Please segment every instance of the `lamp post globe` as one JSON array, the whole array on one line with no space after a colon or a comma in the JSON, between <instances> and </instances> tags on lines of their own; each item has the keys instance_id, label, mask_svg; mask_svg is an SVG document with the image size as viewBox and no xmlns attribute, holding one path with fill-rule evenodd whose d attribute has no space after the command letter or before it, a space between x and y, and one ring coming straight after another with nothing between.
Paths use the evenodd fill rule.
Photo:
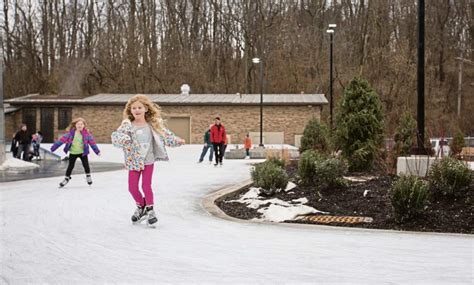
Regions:
<instances>
[{"instance_id":1,"label":"lamp post globe","mask_svg":"<svg viewBox=\"0 0 474 285\"><path fill-rule=\"evenodd\" d=\"M251 59L254 64L259 64L260 73L259 77L260 83L260 141L259 145L260 147L264 147L263 140L263 63L261 59L257 57Z\"/></svg>"}]
</instances>

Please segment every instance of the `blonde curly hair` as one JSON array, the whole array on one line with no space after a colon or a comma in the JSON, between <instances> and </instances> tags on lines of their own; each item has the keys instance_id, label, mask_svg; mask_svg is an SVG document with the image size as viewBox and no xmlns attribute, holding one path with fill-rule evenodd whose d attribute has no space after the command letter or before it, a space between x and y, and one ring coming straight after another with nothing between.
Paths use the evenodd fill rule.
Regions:
<instances>
[{"instance_id":1,"label":"blonde curly hair","mask_svg":"<svg viewBox=\"0 0 474 285\"><path fill-rule=\"evenodd\" d=\"M128 119L133 122L135 119L131 111L131 105L136 102L142 103L147 109L145 116L145 120L151 125L153 129L161 134L163 133L163 127L164 129L163 121L161 117L161 110L159 106L151 101L148 96L142 94L138 94L129 99L124 109L123 114L124 119Z\"/></svg>"},{"instance_id":2,"label":"blonde curly hair","mask_svg":"<svg viewBox=\"0 0 474 285\"><path fill-rule=\"evenodd\" d=\"M87 126L86 120L81 117L76 117L78 118L73 119L66 129L69 130L74 129L76 128L76 124L80 121L82 121L84 125L84 128L88 127Z\"/></svg>"}]
</instances>

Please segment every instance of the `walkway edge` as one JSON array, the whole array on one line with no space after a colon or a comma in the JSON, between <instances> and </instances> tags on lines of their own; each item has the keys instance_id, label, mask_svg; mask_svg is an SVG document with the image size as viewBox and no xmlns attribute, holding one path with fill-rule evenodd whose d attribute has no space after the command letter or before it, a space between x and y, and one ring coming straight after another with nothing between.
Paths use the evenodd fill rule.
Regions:
<instances>
[{"instance_id":1,"label":"walkway edge","mask_svg":"<svg viewBox=\"0 0 474 285\"><path fill-rule=\"evenodd\" d=\"M244 224L258 224L270 226L288 227L292 228L325 230L326 231L340 231L348 233L352 232L369 233L401 234L408 235L425 235L438 236L469 237L474 237L474 235L461 233L449 233L431 232L409 231L403 231L384 229L375 229L351 227L335 226L311 224L285 223L279 223L264 221L239 219L228 215L216 205L215 201L218 199L222 199L229 195L233 194L241 189L250 185L253 182L249 179L236 184L228 186L206 195L202 200L201 205L210 215L226 220Z\"/></svg>"}]
</instances>

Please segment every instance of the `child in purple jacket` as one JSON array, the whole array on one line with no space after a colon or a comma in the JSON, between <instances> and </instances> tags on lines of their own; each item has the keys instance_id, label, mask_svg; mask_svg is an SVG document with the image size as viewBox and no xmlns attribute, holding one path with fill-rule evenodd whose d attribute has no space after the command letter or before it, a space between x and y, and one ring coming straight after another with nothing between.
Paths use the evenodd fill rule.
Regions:
<instances>
[{"instance_id":1,"label":"child in purple jacket","mask_svg":"<svg viewBox=\"0 0 474 285\"><path fill-rule=\"evenodd\" d=\"M69 152L69 163L64 180L60 183L60 187L64 187L68 183L71 178L71 174L76 162L77 158L80 158L86 174L86 179L88 184L91 186L92 182L88 160L89 145L97 155L100 155L100 151L97 146L93 137L86 129L86 121L82 118L77 118L72 121L68 127L69 131L61 137L59 141L56 141L52 146L50 150L54 152L57 148L63 144L65 144L64 150L65 154Z\"/></svg>"}]
</instances>

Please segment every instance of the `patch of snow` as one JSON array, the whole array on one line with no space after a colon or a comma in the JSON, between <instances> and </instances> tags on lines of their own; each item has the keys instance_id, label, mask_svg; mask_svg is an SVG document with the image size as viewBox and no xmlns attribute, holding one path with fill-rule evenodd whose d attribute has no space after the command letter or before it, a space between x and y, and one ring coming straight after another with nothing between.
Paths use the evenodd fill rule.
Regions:
<instances>
[{"instance_id":1,"label":"patch of snow","mask_svg":"<svg viewBox=\"0 0 474 285\"><path fill-rule=\"evenodd\" d=\"M29 162L25 161L15 158L9 158L1 165L0 166L0 170L29 170L39 168L39 165Z\"/></svg>"},{"instance_id":2,"label":"patch of snow","mask_svg":"<svg viewBox=\"0 0 474 285\"><path fill-rule=\"evenodd\" d=\"M377 178L374 176L343 176L343 178L352 182L365 182Z\"/></svg>"},{"instance_id":3,"label":"patch of snow","mask_svg":"<svg viewBox=\"0 0 474 285\"><path fill-rule=\"evenodd\" d=\"M308 199L305 197L304 197L297 199L293 199L292 201L297 203L304 204L308 203Z\"/></svg>"},{"instance_id":4,"label":"patch of snow","mask_svg":"<svg viewBox=\"0 0 474 285\"><path fill-rule=\"evenodd\" d=\"M244 201L242 200L251 199L258 199L259 197L260 192L260 188L255 187L251 187L249 191L242 196L239 200Z\"/></svg>"},{"instance_id":5,"label":"patch of snow","mask_svg":"<svg viewBox=\"0 0 474 285\"><path fill-rule=\"evenodd\" d=\"M273 198L274 199L260 200L263 198L259 197L248 199L243 199L227 201L227 203L240 203L247 204L247 208L257 209L261 207L261 206L269 203L271 204L275 204L287 207L291 206L290 205L289 203L279 199Z\"/></svg>"},{"instance_id":6,"label":"patch of snow","mask_svg":"<svg viewBox=\"0 0 474 285\"><path fill-rule=\"evenodd\" d=\"M296 187L298 186L292 182L288 182L288 183L285 190L283 191L287 192L295 188Z\"/></svg>"},{"instance_id":7,"label":"patch of snow","mask_svg":"<svg viewBox=\"0 0 474 285\"><path fill-rule=\"evenodd\" d=\"M300 204L287 206L284 206L276 204L271 204L270 206L258 210L258 212L262 214L262 220L274 222L282 222L286 220L294 220L297 216L318 213L324 213L317 210L312 207Z\"/></svg>"},{"instance_id":8,"label":"patch of snow","mask_svg":"<svg viewBox=\"0 0 474 285\"><path fill-rule=\"evenodd\" d=\"M258 209L258 213L262 213L262 218L253 220L260 220L276 222L282 222L282 221L295 219L298 215L304 215L314 213L324 213L320 211L302 204L308 203L308 199L304 197L298 199L294 199L290 202L275 198L262 200L264 199L259 196L260 188L252 187L240 199L236 200L227 201L227 203L240 203L247 204L247 207L253 209ZM260 208L262 205L266 205L271 204L267 207Z\"/></svg>"}]
</instances>

